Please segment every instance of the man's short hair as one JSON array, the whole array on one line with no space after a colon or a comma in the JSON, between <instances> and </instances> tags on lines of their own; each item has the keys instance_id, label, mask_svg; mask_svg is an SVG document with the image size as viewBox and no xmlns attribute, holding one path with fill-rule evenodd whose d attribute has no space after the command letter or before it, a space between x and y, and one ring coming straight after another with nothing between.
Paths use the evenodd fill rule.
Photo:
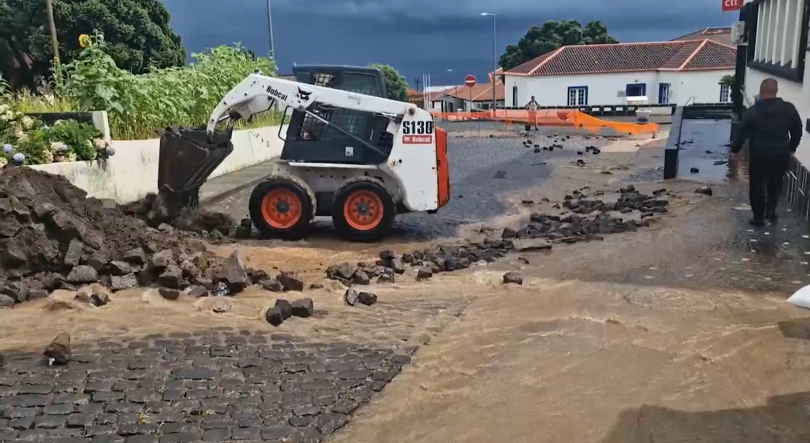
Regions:
<instances>
[{"instance_id":1,"label":"man's short hair","mask_svg":"<svg viewBox=\"0 0 810 443\"><path fill-rule=\"evenodd\" d=\"M778 92L778 83L776 79L770 78L766 78L768 79L763 80L760 86L760 94L776 95Z\"/></svg>"}]
</instances>

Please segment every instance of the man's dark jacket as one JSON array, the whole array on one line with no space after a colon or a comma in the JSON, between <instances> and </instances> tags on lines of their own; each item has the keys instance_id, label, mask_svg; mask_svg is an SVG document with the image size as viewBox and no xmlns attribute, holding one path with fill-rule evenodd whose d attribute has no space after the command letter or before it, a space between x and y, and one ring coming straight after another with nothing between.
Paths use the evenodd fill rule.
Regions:
<instances>
[{"instance_id":1,"label":"man's dark jacket","mask_svg":"<svg viewBox=\"0 0 810 443\"><path fill-rule=\"evenodd\" d=\"M772 98L759 101L747 110L735 136L732 150L735 154L741 150L746 140L749 139L749 148L752 156L795 153L802 136L803 127L801 119L794 105L779 98Z\"/></svg>"}]
</instances>

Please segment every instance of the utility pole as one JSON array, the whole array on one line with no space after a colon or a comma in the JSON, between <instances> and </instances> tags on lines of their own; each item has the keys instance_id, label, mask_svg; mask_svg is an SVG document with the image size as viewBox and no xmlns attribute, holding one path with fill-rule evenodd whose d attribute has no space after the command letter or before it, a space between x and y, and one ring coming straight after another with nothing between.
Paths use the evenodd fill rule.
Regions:
<instances>
[{"instance_id":1,"label":"utility pole","mask_svg":"<svg viewBox=\"0 0 810 443\"><path fill-rule=\"evenodd\" d=\"M54 17L52 0L45 0L49 24L53 56L55 64L59 65L59 53L57 36L56 31L56 27Z\"/></svg>"},{"instance_id":2,"label":"utility pole","mask_svg":"<svg viewBox=\"0 0 810 443\"><path fill-rule=\"evenodd\" d=\"M268 27L268 31L270 50L270 57L274 60L276 59L275 55L274 44L274 40L272 23L271 4L271 0L266 0L267 23Z\"/></svg>"}]
</instances>

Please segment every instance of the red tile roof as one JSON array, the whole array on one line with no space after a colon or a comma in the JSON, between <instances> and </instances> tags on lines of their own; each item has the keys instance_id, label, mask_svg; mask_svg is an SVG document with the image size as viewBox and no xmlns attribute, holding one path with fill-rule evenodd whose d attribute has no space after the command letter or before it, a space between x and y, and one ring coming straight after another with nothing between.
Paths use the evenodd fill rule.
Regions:
<instances>
[{"instance_id":1,"label":"red tile roof","mask_svg":"<svg viewBox=\"0 0 810 443\"><path fill-rule=\"evenodd\" d=\"M731 36L731 27L716 27L714 28L706 28L671 40L674 41L684 41L708 39L717 43L732 45Z\"/></svg>"},{"instance_id":2,"label":"red tile roof","mask_svg":"<svg viewBox=\"0 0 810 443\"><path fill-rule=\"evenodd\" d=\"M550 59L556 56L563 48L558 49L550 52L539 57L524 63L508 71L507 70L507 74L524 74L528 75L534 70L546 63Z\"/></svg>"},{"instance_id":3,"label":"red tile roof","mask_svg":"<svg viewBox=\"0 0 810 443\"><path fill-rule=\"evenodd\" d=\"M454 88L447 88L449 89L438 91L437 91L430 93L429 100L432 101L441 101L444 96L447 95L449 90L451 93Z\"/></svg>"},{"instance_id":4,"label":"red tile roof","mask_svg":"<svg viewBox=\"0 0 810 443\"><path fill-rule=\"evenodd\" d=\"M683 44L677 52L668 60L660 66L660 69L678 69L693 56L695 52L703 43L703 41L690 41Z\"/></svg>"},{"instance_id":5,"label":"red tile roof","mask_svg":"<svg viewBox=\"0 0 810 443\"><path fill-rule=\"evenodd\" d=\"M682 69L687 71L696 70L710 70L717 69L716 66L726 66L733 67L736 63L736 49L706 39L706 43L701 50L697 51L688 63Z\"/></svg>"},{"instance_id":6,"label":"red tile roof","mask_svg":"<svg viewBox=\"0 0 810 443\"><path fill-rule=\"evenodd\" d=\"M507 71L505 75L539 76L636 72L664 70L717 70L734 68L736 61L736 48L704 39L700 41L675 41L671 42L583 45L565 46Z\"/></svg>"},{"instance_id":7,"label":"red tile roof","mask_svg":"<svg viewBox=\"0 0 810 443\"><path fill-rule=\"evenodd\" d=\"M469 87L462 85L445 90L440 93L442 95L452 96L460 99L469 101L471 97L473 102L483 101L484 102L492 100L492 86L490 82L486 84L479 84L473 87L471 92ZM503 83L498 82L496 85L496 100L505 100L505 91Z\"/></svg>"}]
</instances>

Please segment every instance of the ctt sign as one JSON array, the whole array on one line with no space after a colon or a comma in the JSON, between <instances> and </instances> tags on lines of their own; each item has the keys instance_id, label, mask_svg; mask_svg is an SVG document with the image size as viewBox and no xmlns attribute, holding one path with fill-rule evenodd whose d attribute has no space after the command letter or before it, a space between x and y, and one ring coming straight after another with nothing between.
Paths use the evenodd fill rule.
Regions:
<instances>
[{"instance_id":1,"label":"ctt sign","mask_svg":"<svg viewBox=\"0 0 810 443\"><path fill-rule=\"evenodd\" d=\"M722 11L727 12L735 11L740 10L743 6L744 0L722 0Z\"/></svg>"}]
</instances>

